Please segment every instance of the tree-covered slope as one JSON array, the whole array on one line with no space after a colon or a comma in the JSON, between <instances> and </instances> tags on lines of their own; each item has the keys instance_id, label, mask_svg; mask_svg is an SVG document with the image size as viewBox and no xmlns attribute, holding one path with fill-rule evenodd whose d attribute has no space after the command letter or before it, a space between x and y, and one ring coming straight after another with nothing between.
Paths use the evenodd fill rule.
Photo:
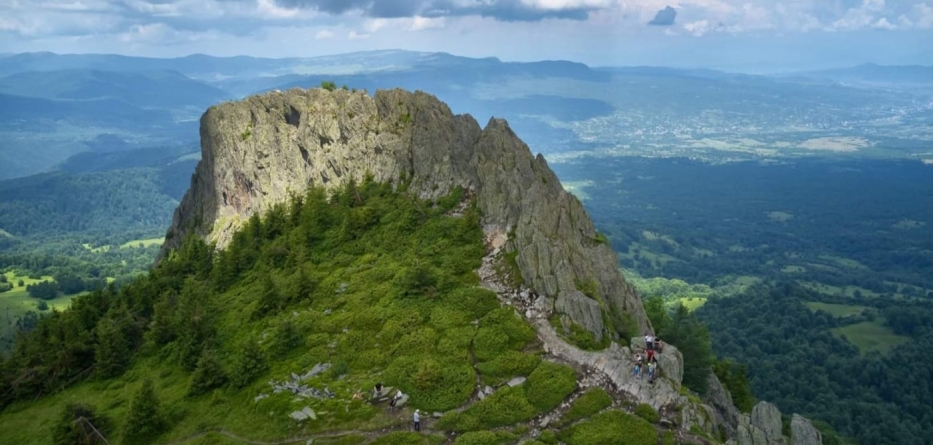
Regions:
<instances>
[{"instance_id":1,"label":"tree-covered slope","mask_svg":"<svg viewBox=\"0 0 933 445\"><path fill-rule=\"evenodd\" d=\"M926 444L933 433L933 411L929 402L933 396L930 377L933 373L929 352L933 344L933 310L926 303L903 301L861 300L862 310L848 316L835 316L827 311L808 308L805 303L833 298L788 283L782 286L757 286L734 298L714 298L696 312L698 317L708 324L714 351L746 365L755 396L773 401L783 410L800 412L829 423L839 432L856 438L861 444ZM910 341L894 346L888 354L875 350L862 352L838 333L846 326L857 327L875 323L885 326L897 334L910 337ZM851 300L839 300L834 303L852 304ZM837 443L824 439L827 444Z\"/></svg>"},{"instance_id":2,"label":"tree-covered slope","mask_svg":"<svg viewBox=\"0 0 933 445\"><path fill-rule=\"evenodd\" d=\"M454 213L463 196L457 192L436 202L426 202L392 190L390 186L368 181L341 189L330 197L318 188L245 224L226 249L218 253L193 236L148 275L118 290L107 289L77 298L70 310L43 318L35 329L19 337L12 355L2 365L0 435L18 444L49 443L55 427L72 425L80 410L67 404L87 404L110 443L162 443L217 428L244 437L269 440L332 431L368 431L407 425L411 417L353 397L358 390L368 397L377 381L410 395L409 405L429 412L450 410L470 403L477 385L499 385L516 375L528 376L525 384L501 390L470 408L477 422L457 430L515 424L556 407L577 385L573 369L545 362L534 351L534 330L508 307L500 307L495 294L479 287L475 271L485 253L477 213L468 202ZM305 398L288 390L275 392L270 380L283 384L307 373L317 364L330 364L325 372L309 377L301 383L325 395ZM306 406L316 413L316 420L295 421L289 414ZM371 438L377 433L355 433Z\"/></svg>"}]
</instances>

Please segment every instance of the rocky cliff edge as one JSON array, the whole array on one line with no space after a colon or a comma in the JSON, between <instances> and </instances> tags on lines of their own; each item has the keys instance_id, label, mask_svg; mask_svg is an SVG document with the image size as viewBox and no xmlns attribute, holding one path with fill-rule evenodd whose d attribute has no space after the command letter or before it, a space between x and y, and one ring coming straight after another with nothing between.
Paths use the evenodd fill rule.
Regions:
<instances>
[{"instance_id":1,"label":"rocky cliff edge","mask_svg":"<svg viewBox=\"0 0 933 445\"><path fill-rule=\"evenodd\" d=\"M222 248L230 242L233 233L254 213L261 213L288 200L292 193L302 194L309 186L336 187L371 174L380 182L412 181L408 190L425 199L446 195L458 186L470 191L475 197L490 247L510 253L526 286L547 298L548 304L562 315L564 321L579 324L600 339L620 326L643 332L651 329L639 297L618 271L616 255L598 234L581 203L564 189L541 155L535 157L504 120L493 119L482 129L470 115L454 115L446 105L430 94L383 89L371 96L363 92L294 89L284 92L277 91L211 107L200 120L202 158L192 178L191 186L175 213L160 259L192 232ZM588 296L581 288L591 289Z\"/></svg>"}]
</instances>

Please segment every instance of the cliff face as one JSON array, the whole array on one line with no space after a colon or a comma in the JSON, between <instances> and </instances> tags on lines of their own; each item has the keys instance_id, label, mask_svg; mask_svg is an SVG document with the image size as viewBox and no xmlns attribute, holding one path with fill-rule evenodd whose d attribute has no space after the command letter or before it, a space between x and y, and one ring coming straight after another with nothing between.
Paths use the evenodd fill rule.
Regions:
<instances>
[{"instance_id":1,"label":"cliff face","mask_svg":"<svg viewBox=\"0 0 933 445\"><path fill-rule=\"evenodd\" d=\"M617 270L617 259L610 247L600 240L590 219L580 202L564 189L541 155L535 157L503 120L493 119L483 128L469 115L453 115L448 107L431 95L398 90L378 91L373 98L364 92L299 90L274 92L212 107L201 117L201 159L189 189L175 213L160 259L192 232L223 248L227 245L236 229L254 213L263 213L275 205L287 201L291 193L302 194L308 186L336 187L371 173L377 181L397 183L401 178L411 179L410 191L423 198L440 197L458 186L471 190L482 213L482 225L491 246L513 254L525 285L546 299L558 312L600 338L606 331L603 321L628 322L645 331L650 329L640 299ZM577 287L595 286L598 295L585 295Z\"/></svg>"}]
</instances>

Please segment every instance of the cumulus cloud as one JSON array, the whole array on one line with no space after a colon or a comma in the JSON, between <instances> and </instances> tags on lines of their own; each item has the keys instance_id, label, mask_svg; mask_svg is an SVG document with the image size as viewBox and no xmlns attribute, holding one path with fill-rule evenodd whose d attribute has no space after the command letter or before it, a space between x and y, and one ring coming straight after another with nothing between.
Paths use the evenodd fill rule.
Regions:
<instances>
[{"instance_id":1,"label":"cumulus cloud","mask_svg":"<svg viewBox=\"0 0 933 445\"><path fill-rule=\"evenodd\" d=\"M676 18L677 12L672 6L667 6L663 9L658 11L655 16L652 20L648 22L648 25L661 26L670 26L674 24Z\"/></svg>"},{"instance_id":2,"label":"cumulus cloud","mask_svg":"<svg viewBox=\"0 0 933 445\"><path fill-rule=\"evenodd\" d=\"M849 32L863 30L933 30L933 0L531 0L0 0L0 50L13 51L29 42L49 41L53 38L95 38L138 43L148 40L155 44L209 36L221 42L227 36L261 39L271 32L284 33L293 28L310 39L362 40L377 35L371 42L384 44L386 36L401 36L409 32L430 30L439 35L483 35L491 28L511 30L512 35L536 42L532 35L563 33L608 36L646 32L646 24L665 28L665 35L700 36L715 33L741 34L748 33Z\"/></svg>"},{"instance_id":3,"label":"cumulus cloud","mask_svg":"<svg viewBox=\"0 0 933 445\"><path fill-rule=\"evenodd\" d=\"M709 21L704 19L690 23L688 23L683 26L684 30L693 35L698 37L703 35L710 31L710 25Z\"/></svg>"},{"instance_id":4,"label":"cumulus cloud","mask_svg":"<svg viewBox=\"0 0 933 445\"><path fill-rule=\"evenodd\" d=\"M584 20L588 17L589 12L610 7L615 3L611 0L274 0L280 5L287 8L309 9L335 15L354 13L373 18L404 18L419 17L434 18L448 16L476 16L487 17L506 22L525 21L538 21L549 18Z\"/></svg>"}]
</instances>

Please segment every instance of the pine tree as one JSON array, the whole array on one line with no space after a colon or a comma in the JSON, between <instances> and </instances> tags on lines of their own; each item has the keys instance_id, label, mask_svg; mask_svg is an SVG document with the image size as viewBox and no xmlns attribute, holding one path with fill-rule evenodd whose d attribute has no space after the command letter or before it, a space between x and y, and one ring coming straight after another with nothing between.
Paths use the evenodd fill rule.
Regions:
<instances>
[{"instance_id":1,"label":"pine tree","mask_svg":"<svg viewBox=\"0 0 933 445\"><path fill-rule=\"evenodd\" d=\"M166 425L161 410L160 403L154 390L152 380L146 379L134 395L122 430L124 442L135 443L152 438L161 433Z\"/></svg>"},{"instance_id":2,"label":"pine tree","mask_svg":"<svg viewBox=\"0 0 933 445\"><path fill-rule=\"evenodd\" d=\"M91 406L80 404L68 404L63 410L52 432L54 445L92 445L108 443L106 436L109 431L110 423L106 418L97 415Z\"/></svg>"},{"instance_id":3,"label":"pine tree","mask_svg":"<svg viewBox=\"0 0 933 445\"><path fill-rule=\"evenodd\" d=\"M106 378L117 376L121 374L126 368L129 363L130 351L130 346L121 329L116 320L111 316L106 316L99 321L96 328L97 344L95 351L96 371L99 376Z\"/></svg>"},{"instance_id":4,"label":"pine tree","mask_svg":"<svg viewBox=\"0 0 933 445\"><path fill-rule=\"evenodd\" d=\"M281 296L272 278L270 273L263 273L261 285L261 292L257 306L253 313L253 317L257 319L268 314L274 313L282 309L283 303Z\"/></svg>"},{"instance_id":5,"label":"pine tree","mask_svg":"<svg viewBox=\"0 0 933 445\"><path fill-rule=\"evenodd\" d=\"M211 350L205 348L198 360L197 365L191 379L188 391L188 395L197 395L222 386L226 383L227 379L226 375L215 355Z\"/></svg>"},{"instance_id":6,"label":"pine tree","mask_svg":"<svg viewBox=\"0 0 933 445\"><path fill-rule=\"evenodd\" d=\"M253 340L247 340L240 346L238 354L235 356L231 376L231 384L236 388L243 388L247 386L268 369L260 348L257 342Z\"/></svg>"}]
</instances>

